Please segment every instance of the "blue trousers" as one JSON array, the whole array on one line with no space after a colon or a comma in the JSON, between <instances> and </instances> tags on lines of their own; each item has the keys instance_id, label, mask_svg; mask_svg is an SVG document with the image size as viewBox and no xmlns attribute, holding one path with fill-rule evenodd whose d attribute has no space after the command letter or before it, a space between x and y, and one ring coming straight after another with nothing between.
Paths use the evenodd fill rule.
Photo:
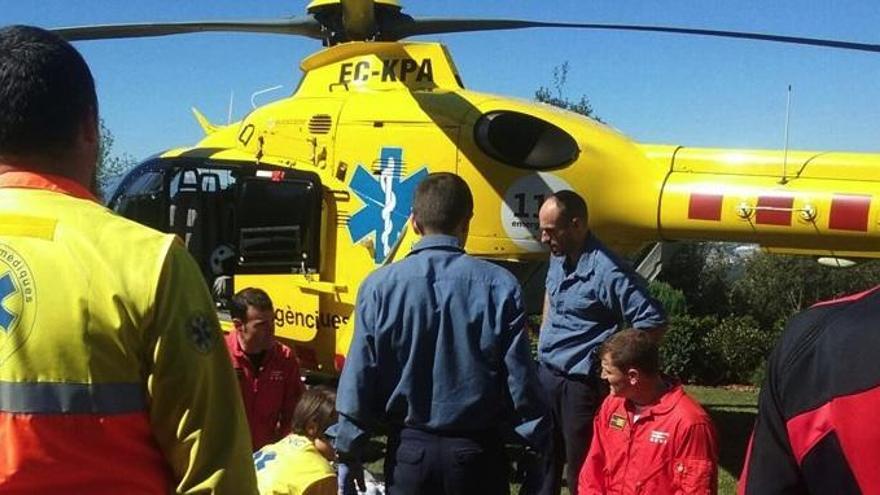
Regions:
<instances>
[{"instance_id":1,"label":"blue trousers","mask_svg":"<svg viewBox=\"0 0 880 495\"><path fill-rule=\"evenodd\" d=\"M389 436L387 454L385 461L385 479L387 494L395 495L509 495L509 468L500 437L494 432L458 434L441 434L408 428Z\"/></svg>"}]
</instances>

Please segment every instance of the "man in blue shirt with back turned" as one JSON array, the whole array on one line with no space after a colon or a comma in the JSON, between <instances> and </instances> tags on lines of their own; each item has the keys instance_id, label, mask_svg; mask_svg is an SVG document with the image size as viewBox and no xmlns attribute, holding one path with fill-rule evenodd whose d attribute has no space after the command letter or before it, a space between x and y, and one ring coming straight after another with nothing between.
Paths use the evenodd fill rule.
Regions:
<instances>
[{"instance_id":1,"label":"man in blue shirt with back turned","mask_svg":"<svg viewBox=\"0 0 880 495\"><path fill-rule=\"evenodd\" d=\"M558 495L564 463L569 465L566 476L570 493L576 495L578 476L591 440L593 417L604 396L600 383L597 351L603 342L618 330L629 326L654 333L659 340L666 324L665 314L660 304L651 297L637 275L603 245L588 229L586 202L574 191L560 191L547 198L538 213L542 242L550 247L551 257L546 282L543 321L538 345L539 376L542 386L547 392L554 421L553 446L545 455L541 474L526 484L543 495Z\"/></svg>"},{"instance_id":2,"label":"man in blue shirt with back turned","mask_svg":"<svg viewBox=\"0 0 880 495\"><path fill-rule=\"evenodd\" d=\"M360 286L355 309L355 333L340 380L337 404L339 415L336 445L340 460L339 484L341 493L350 494L362 477L361 452L368 437L380 424L389 431L384 481L389 494L412 494L489 495L509 493L508 467L503 448L504 430L512 428L531 448L544 449L550 433L548 410L529 351L519 284L509 272L491 263L468 256L463 249L473 211L473 198L467 184L455 174L431 173L415 190L411 224L422 237L405 259L373 272Z\"/></svg>"}]
</instances>

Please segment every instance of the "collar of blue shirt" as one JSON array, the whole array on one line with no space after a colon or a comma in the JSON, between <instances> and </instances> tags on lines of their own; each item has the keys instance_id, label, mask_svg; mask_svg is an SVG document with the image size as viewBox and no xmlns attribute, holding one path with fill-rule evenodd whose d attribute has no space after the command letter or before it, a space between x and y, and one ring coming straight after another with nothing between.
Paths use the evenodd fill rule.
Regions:
<instances>
[{"instance_id":1,"label":"collar of blue shirt","mask_svg":"<svg viewBox=\"0 0 880 495\"><path fill-rule=\"evenodd\" d=\"M425 236L415 244L409 254L411 255L420 251L428 249L441 249L463 251L458 238L454 236L439 234L433 234Z\"/></svg>"},{"instance_id":2,"label":"collar of blue shirt","mask_svg":"<svg viewBox=\"0 0 880 495\"><path fill-rule=\"evenodd\" d=\"M573 267L565 256L557 256L551 257L551 262L555 261L560 264L566 277L576 273L580 275L584 275L590 273L595 269L596 259L595 255L597 251L607 251L597 237L590 232L585 240L583 250L578 257L576 263Z\"/></svg>"}]
</instances>

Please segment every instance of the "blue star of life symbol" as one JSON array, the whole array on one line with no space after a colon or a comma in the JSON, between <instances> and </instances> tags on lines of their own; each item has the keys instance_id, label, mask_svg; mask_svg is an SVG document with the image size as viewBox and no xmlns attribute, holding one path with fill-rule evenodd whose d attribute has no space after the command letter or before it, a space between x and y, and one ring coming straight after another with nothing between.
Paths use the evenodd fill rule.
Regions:
<instances>
[{"instance_id":1,"label":"blue star of life symbol","mask_svg":"<svg viewBox=\"0 0 880 495\"><path fill-rule=\"evenodd\" d=\"M352 190L366 205L353 215L349 223L349 229L353 242L357 242L372 233L375 237L375 249L374 260L377 264L385 261L396 244L410 214L413 194L416 187L428 174L427 168L423 167L406 178L402 178L403 149L398 147L384 147L380 151L379 172L378 176L373 175L363 165L359 164L350 183Z\"/></svg>"},{"instance_id":2,"label":"blue star of life symbol","mask_svg":"<svg viewBox=\"0 0 880 495\"><path fill-rule=\"evenodd\" d=\"M15 294L18 291L13 283L9 273L5 273L0 279L0 329L7 333L9 332L11 324L15 319L15 315L8 311L3 305L3 301L8 297Z\"/></svg>"},{"instance_id":3,"label":"blue star of life symbol","mask_svg":"<svg viewBox=\"0 0 880 495\"><path fill-rule=\"evenodd\" d=\"M256 452L258 453L253 454L255 465L257 471L261 470L265 468L266 464L275 459L277 455L275 452L271 452L265 453L261 451Z\"/></svg>"}]
</instances>

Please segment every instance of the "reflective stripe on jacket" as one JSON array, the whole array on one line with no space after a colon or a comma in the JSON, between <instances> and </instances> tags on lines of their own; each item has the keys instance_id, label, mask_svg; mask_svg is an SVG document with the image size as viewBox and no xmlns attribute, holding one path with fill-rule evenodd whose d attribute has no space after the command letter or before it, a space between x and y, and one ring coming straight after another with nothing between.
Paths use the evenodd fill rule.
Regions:
<instances>
[{"instance_id":1,"label":"reflective stripe on jacket","mask_svg":"<svg viewBox=\"0 0 880 495\"><path fill-rule=\"evenodd\" d=\"M232 370L226 357L209 293L192 258L172 236L162 234L122 218L93 201L90 194L72 181L57 177L19 172L0 174L0 447L0 494L67 493L113 494L220 493L256 493L255 478L249 458L249 440Z\"/></svg>"}]
</instances>

